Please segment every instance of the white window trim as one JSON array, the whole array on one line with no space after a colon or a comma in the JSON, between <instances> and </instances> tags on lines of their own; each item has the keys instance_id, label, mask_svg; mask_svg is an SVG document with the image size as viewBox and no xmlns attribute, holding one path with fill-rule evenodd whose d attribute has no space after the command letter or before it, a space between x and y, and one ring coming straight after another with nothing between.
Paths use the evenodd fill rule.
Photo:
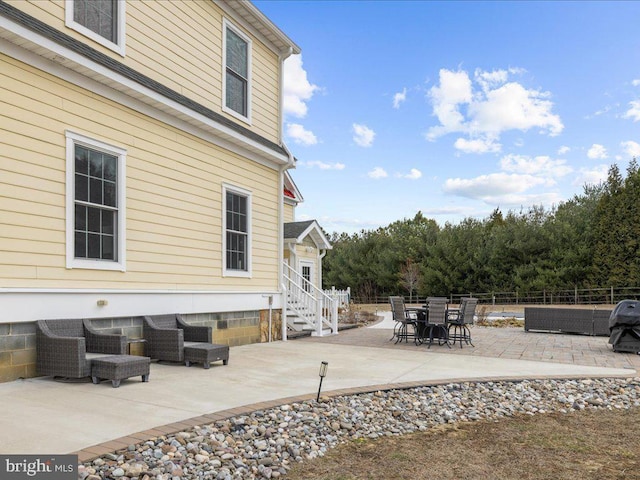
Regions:
<instances>
[{"instance_id":1,"label":"white window trim","mask_svg":"<svg viewBox=\"0 0 640 480\"><path fill-rule=\"evenodd\" d=\"M223 184L222 187L222 273L223 277L237 277L252 278L252 193L248 190L228 184ZM247 198L247 271L242 271L238 270L228 269L226 264L227 254L226 236L227 230L226 220L227 216L227 207L226 196L227 192L231 192L243 196Z\"/></svg>"},{"instance_id":2,"label":"white window trim","mask_svg":"<svg viewBox=\"0 0 640 480\"><path fill-rule=\"evenodd\" d=\"M252 122L252 80L252 39L225 18L223 20L222 56L223 62L222 67L222 110L232 116L250 125ZM247 117L226 106L226 67L227 63L226 58L227 29L231 30L247 42L247 65Z\"/></svg>"},{"instance_id":3,"label":"white window trim","mask_svg":"<svg viewBox=\"0 0 640 480\"><path fill-rule=\"evenodd\" d=\"M71 269L75 268L99 270L126 271L126 174L125 170L127 150L77 133L66 130L65 134L66 138L66 268ZM117 192L118 211L117 220L117 243L116 247L117 261L80 259L75 258L74 244L75 238L75 147L78 144L101 151L118 157Z\"/></svg>"},{"instance_id":4,"label":"white window trim","mask_svg":"<svg viewBox=\"0 0 640 480\"><path fill-rule=\"evenodd\" d=\"M118 0L117 36L117 44L110 41L81 24L77 23L74 19L74 0L65 0L65 25L98 43L103 46L115 52L124 57L126 52L125 40L126 36L126 0Z\"/></svg>"}]
</instances>

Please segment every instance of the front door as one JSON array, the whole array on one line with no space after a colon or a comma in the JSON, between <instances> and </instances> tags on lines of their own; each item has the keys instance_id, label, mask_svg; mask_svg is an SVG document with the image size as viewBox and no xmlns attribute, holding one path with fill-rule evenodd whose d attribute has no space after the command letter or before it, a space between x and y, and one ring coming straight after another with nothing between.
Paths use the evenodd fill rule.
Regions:
<instances>
[{"instance_id":1,"label":"front door","mask_svg":"<svg viewBox=\"0 0 640 480\"><path fill-rule=\"evenodd\" d=\"M311 292L313 283L313 268L314 266L312 262L302 261L300 263L301 270L300 273L304 280L303 288L307 292Z\"/></svg>"}]
</instances>

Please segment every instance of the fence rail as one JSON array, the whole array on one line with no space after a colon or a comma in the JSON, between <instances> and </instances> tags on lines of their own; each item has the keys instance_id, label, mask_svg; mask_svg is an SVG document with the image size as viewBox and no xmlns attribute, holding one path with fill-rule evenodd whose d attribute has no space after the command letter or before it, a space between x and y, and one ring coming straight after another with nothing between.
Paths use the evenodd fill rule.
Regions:
<instances>
[{"instance_id":1,"label":"fence rail","mask_svg":"<svg viewBox=\"0 0 640 480\"><path fill-rule=\"evenodd\" d=\"M330 288L332 289L327 289L323 290L324 294L332 298L337 301L339 306L342 305L349 305L351 301L351 290L349 286L347 289L342 290L338 290L334 287Z\"/></svg>"},{"instance_id":2,"label":"fence rail","mask_svg":"<svg viewBox=\"0 0 640 480\"><path fill-rule=\"evenodd\" d=\"M553 304L580 305L615 304L624 299L640 300L640 287L608 287L604 288L561 290L546 290L526 292L472 292L449 294L450 303L458 303L462 297L478 297L479 303L496 305L521 304ZM388 303L388 295L380 296L365 297L351 296L353 303L358 304L377 304ZM426 297L404 295L406 300L412 303L426 303ZM392 295L404 294L396 292Z\"/></svg>"}]
</instances>

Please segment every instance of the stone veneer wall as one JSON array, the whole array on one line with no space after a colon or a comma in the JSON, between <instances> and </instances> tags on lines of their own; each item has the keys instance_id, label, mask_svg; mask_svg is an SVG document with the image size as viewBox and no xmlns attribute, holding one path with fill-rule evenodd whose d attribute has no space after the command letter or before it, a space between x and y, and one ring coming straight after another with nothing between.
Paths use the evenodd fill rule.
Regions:
<instances>
[{"instance_id":1,"label":"stone veneer wall","mask_svg":"<svg viewBox=\"0 0 640 480\"><path fill-rule=\"evenodd\" d=\"M25 323L8 323L0 324L0 382L5 382L23 378L37 377L36 368L36 346L35 321ZM189 323L195 325L204 325L212 327L212 342L234 346L261 342L261 323L268 320L268 311L249 311L245 312L232 312L187 314L182 317ZM138 339L143 337L142 321L140 317L91 319L92 324L97 330L109 333L121 333L132 339ZM280 311L272 311L273 340L281 338L276 335L280 324L275 321L281 317ZM144 343L132 343L131 348L131 355L144 355Z\"/></svg>"}]
</instances>

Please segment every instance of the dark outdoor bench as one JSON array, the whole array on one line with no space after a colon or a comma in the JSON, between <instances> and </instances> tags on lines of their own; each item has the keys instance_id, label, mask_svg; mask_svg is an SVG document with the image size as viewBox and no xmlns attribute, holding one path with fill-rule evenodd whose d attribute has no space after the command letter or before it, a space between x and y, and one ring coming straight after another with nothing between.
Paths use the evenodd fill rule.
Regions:
<instances>
[{"instance_id":1,"label":"dark outdoor bench","mask_svg":"<svg viewBox=\"0 0 640 480\"><path fill-rule=\"evenodd\" d=\"M569 308L545 307L527 307L524 309L525 317L525 331L535 331L556 332L580 334L604 336L609 336L609 318L612 310L598 310L594 308L583 308L579 309Z\"/></svg>"}]
</instances>

